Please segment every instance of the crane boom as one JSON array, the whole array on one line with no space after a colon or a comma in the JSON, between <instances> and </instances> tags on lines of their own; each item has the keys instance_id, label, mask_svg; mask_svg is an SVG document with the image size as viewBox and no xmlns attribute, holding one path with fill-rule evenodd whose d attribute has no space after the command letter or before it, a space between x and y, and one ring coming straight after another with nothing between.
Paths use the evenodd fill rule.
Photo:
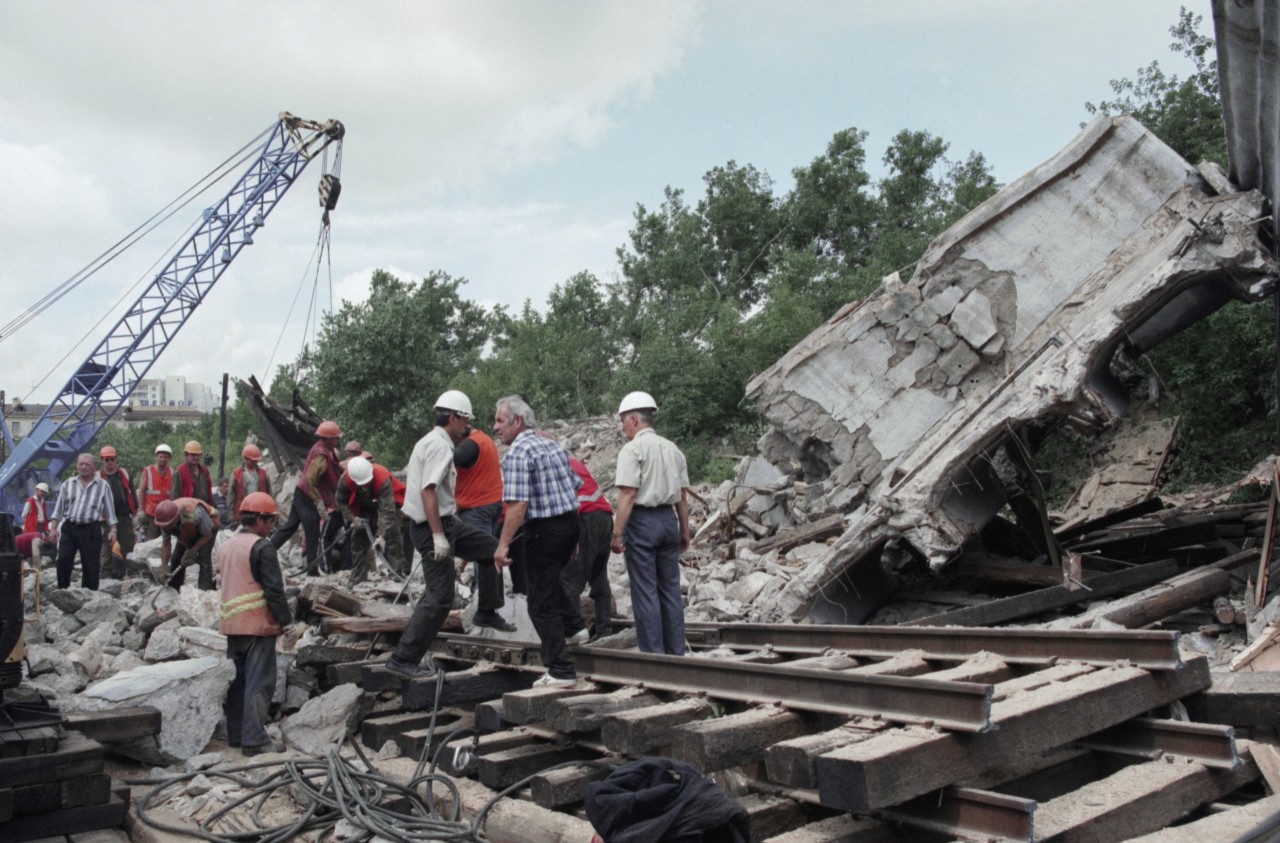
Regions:
<instances>
[{"instance_id":1,"label":"crane boom","mask_svg":"<svg viewBox=\"0 0 1280 843\"><path fill-rule=\"evenodd\" d=\"M200 224L85 361L76 370L24 439L14 445L6 426L2 435L12 447L11 455L0 468L0 507L16 515L38 478L52 482L121 407L235 257L253 241L253 235L309 162L332 143L341 141L345 130L340 121L310 122L283 111L256 159L218 204L205 210ZM320 200L326 215L335 206L340 185L334 175L322 178ZM43 469L29 469L33 461L48 460Z\"/></svg>"}]
</instances>

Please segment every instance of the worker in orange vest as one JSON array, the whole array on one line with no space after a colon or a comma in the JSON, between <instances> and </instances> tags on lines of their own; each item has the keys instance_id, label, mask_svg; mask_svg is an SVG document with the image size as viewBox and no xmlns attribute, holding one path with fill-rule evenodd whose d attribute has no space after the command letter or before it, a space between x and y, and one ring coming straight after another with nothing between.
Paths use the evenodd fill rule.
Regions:
<instances>
[{"instance_id":1,"label":"worker in orange vest","mask_svg":"<svg viewBox=\"0 0 1280 843\"><path fill-rule=\"evenodd\" d=\"M242 450L243 464L233 470L230 485L229 509L232 524L239 523L239 506L247 495L256 492L262 492L273 497L270 481L265 470L259 465L262 455L260 450L256 444L246 444Z\"/></svg>"},{"instance_id":2,"label":"worker in orange vest","mask_svg":"<svg viewBox=\"0 0 1280 843\"><path fill-rule=\"evenodd\" d=\"M274 528L277 509L274 499L268 494L260 491L246 495L239 506L241 530L220 549L221 598L219 631L227 637L227 656L235 664L235 676L228 690L225 705L228 744L239 747L245 756L284 751L284 744L270 740L265 728L277 678L276 640L293 620L284 590L284 579L275 548L268 539Z\"/></svg>"},{"instance_id":3,"label":"worker in orange vest","mask_svg":"<svg viewBox=\"0 0 1280 843\"><path fill-rule=\"evenodd\" d=\"M213 481L207 468L203 463L203 452L201 443L191 439L184 447L184 461L174 472L173 482L170 491L170 500L176 500L180 498L194 498L212 505L214 501L213 496Z\"/></svg>"},{"instance_id":4,"label":"worker in orange vest","mask_svg":"<svg viewBox=\"0 0 1280 843\"><path fill-rule=\"evenodd\" d=\"M161 551L162 575L167 575L171 552L172 543L169 535L161 530L155 521L155 509L160 502L169 499L173 477L173 472L170 466L172 450L168 444L160 443L154 450L154 464L143 469L140 475L137 491L138 503L142 513L139 519L138 533L145 540L152 540L158 537L162 538Z\"/></svg>"},{"instance_id":5,"label":"worker in orange vest","mask_svg":"<svg viewBox=\"0 0 1280 843\"><path fill-rule=\"evenodd\" d=\"M157 506L156 521L162 530L177 539L177 551L173 558L173 572L167 583L170 587L181 588L185 581L185 568L183 560L187 553L192 554L199 567L198 586L202 591L214 589L212 562L212 550L213 540L220 525L220 517L212 504L193 498L185 497L163 502Z\"/></svg>"}]
</instances>

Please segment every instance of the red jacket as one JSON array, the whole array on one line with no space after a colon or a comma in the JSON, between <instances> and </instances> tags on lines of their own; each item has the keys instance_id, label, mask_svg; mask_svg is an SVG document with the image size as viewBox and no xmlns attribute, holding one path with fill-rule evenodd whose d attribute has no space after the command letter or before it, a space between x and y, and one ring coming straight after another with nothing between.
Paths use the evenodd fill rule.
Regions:
<instances>
[{"instance_id":1,"label":"red jacket","mask_svg":"<svg viewBox=\"0 0 1280 843\"><path fill-rule=\"evenodd\" d=\"M23 524L22 533L44 533L48 531L48 524L47 501L39 499L34 495L27 500L26 515Z\"/></svg>"},{"instance_id":2,"label":"red jacket","mask_svg":"<svg viewBox=\"0 0 1280 843\"><path fill-rule=\"evenodd\" d=\"M232 499L235 503L234 511L230 513L233 522L239 522L239 504L245 497L243 476L244 472L244 466L240 465L232 471L231 487ZM257 468L258 480L258 491L270 493L270 484L265 470L260 464Z\"/></svg>"}]
</instances>

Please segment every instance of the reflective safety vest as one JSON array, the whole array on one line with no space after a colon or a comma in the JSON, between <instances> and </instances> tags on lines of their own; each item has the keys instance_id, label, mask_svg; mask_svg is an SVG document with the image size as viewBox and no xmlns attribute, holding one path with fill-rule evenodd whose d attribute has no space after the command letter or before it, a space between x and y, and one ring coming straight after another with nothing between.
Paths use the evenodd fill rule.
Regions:
<instances>
[{"instance_id":1,"label":"reflective safety vest","mask_svg":"<svg viewBox=\"0 0 1280 843\"><path fill-rule=\"evenodd\" d=\"M143 469L143 480L147 486L144 494L143 511L148 516L154 517L156 507L158 503L169 498L173 476L173 469L168 466L162 475L154 464Z\"/></svg>"},{"instance_id":2,"label":"reflective safety vest","mask_svg":"<svg viewBox=\"0 0 1280 843\"><path fill-rule=\"evenodd\" d=\"M258 542L267 540L246 530L237 533L222 545L219 551L221 582L221 594L219 631L225 635L259 636L279 636L283 631L268 607L262 586L253 577L250 562L252 549Z\"/></svg>"},{"instance_id":3,"label":"reflective safety vest","mask_svg":"<svg viewBox=\"0 0 1280 843\"><path fill-rule=\"evenodd\" d=\"M244 481L244 466L242 465L233 470L231 484L232 498L236 503L235 511L230 514L234 522L240 520L239 506L243 501L245 496ZM257 491L266 492L270 486L265 469L260 464L256 469L257 473L258 485Z\"/></svg>"},{"instance_id":4,"label":"reflective safety vest","mask_svg":"<svg viewBox=\"0 0 1280 843\"><path fill-rule=\"evenodd\" d=\"M22 533L43 533L48 531L48 521L46 509L46 502L34 495L28 499L25 509L26 513L23 525Z\"/></svg>"}]
</instances>

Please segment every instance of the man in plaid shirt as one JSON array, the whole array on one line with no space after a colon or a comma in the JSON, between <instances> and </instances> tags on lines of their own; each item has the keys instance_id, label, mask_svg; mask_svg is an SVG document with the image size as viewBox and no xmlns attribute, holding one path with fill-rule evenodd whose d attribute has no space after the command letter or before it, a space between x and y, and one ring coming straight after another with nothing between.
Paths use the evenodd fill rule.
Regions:
<instances>
[{"instance_id":1,"label":"man in plaid shirt","mask_svg":"<svg viewBox=\"0 0 1280 843\"><path fill-rule=\"evenodd\" d=\"M566 633L571 643L584 643L588 637L585 627L567 631L578 615L560 583L561 570L573 554L579 535L577 491L583 482L570 466L568 454L559 444L536 433L534 412L519 396L508 396L498 401L495 416L495 434L508 447L501 459L506 515L494 560L501 568L511 563L512 543L522 541L528 578L528 613L541 641L541 659L548 672L534 684L540 686L573 686L577 681L575 668L566 648Z\"/></svg>"}]
</instances>

